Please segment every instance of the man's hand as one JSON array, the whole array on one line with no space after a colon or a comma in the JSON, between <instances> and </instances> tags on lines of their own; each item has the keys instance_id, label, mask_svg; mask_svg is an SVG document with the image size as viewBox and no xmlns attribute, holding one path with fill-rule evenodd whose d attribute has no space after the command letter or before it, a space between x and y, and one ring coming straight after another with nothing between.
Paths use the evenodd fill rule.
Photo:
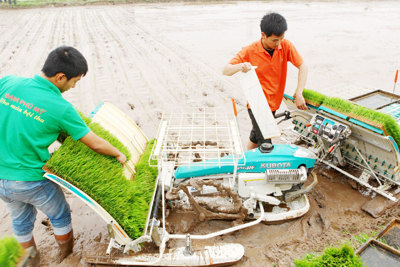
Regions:
<instances>
[{"instance_id":1,"label":"man's hand","mask_svg":"<svg viewBox=\"0 0 400 267\"><path fill-rule=\"evenodd\" d=\"M297 108L301 110L307 110L307 108L305 100L302 94L296 94L294 95L295 99L295 103Z\"/></svg>"},{"instance_id":2,"label":"man's hand","mask_svg":"<svg viewBox=\"0 0 400 267\"><path fill-rule=\"evenodd\" d=\"M243 71L241 72L246 73L252 69L252 67L250 63L249 62L246 62L238 64L240 69L240 71Z\"/></svg>"},{"instance_id":3,"label":"man's hand","mask_svg":"<svg viewBox=\"0 0 400 267\"><path fill-rule=\"evenodd\" d=\"M251 64L248 62L243 62L245 63L231 64L227 64L222 71L223 75L231 76L235 74L240 71L244 73L245 73L251 70L252 68Z\"/></svg>"},{"instance_id":4,"label":"man's hand","mask_svg":"<svg viewBox=\"0 0 400 267\"><path fill-rule=\"evenodd\" d=\"M86 145L91 149L96 152L105 155L114 156L123 166L126 161L126 156L119 151L118 149L113 146L107 141L98 136L94 133L91 130L90 132L80 139L80 141Z\"/></svg>"},{"instance_id":5,"label":"man's hand","mask_svg":"<svg viewBox=\"0 0 400 267\"><path fill-rule=\"evenodd\" d=\"M122 165L124 165L127 159L125 155L121 153L115 157Z\"/></svg>"}]
</instances>

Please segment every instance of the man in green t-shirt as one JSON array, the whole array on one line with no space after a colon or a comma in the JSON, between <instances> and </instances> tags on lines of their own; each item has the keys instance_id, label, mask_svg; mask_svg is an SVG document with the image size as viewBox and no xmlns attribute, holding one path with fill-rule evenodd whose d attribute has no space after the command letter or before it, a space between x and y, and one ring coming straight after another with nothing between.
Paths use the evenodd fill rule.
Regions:
<instances>
[{"instance_id":1,"label":"man in green t-shirt","mask_svg":"<svg viewBox=\"0 0 400 267\"><path fill-rule=\"evenodd\" d=\"M127 158L116 148L109 143L92 132L83 121L78 113L72 105L62 97L61 93L73 88L76 84L88 71L88 66L85 58L79 51L72 47L63 46L55 49L48 56L42 69L41 75L36 75L32 78L26 78L15 76L7 76L0 79L0 197L6 204L11 216L14 235L24 248L36 247L33 235L34 224L38 208L48 216L52 224L56 241L61 249L57 259L59 263L73 251L73 234L71 220L70 208L60 187L54 183L44 178L42 168L50 156L48 148L57 138L61 132L67 133L75 140L79 140L97 153L113 156L123 165Z\"/></svg>"}]
</instances>

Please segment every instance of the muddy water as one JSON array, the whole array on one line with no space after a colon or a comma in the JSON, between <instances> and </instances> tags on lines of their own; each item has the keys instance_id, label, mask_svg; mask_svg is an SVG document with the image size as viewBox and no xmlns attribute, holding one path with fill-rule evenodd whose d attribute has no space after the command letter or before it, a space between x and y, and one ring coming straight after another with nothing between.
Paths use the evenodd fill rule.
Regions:
<instances>
[{"instance_id":1,"label":"muddy water","mask_svg":"<svg viewBox=\"0 0 400 267\"><path fill-rule=\"evenodd\" d=\"M162 112L195 106L208 107L221 107L231 110L231 97L238 99L239 123L243 143L246 143L250 125L242 93L234 76L229 78L221 76L221 69L240 48L259 38L259 20L266 11L273 10L281 13L287 18L289 27L286 37L296 45L309 67L307 87L332 95L348 98L375 89L392 90L395 69L400 67L400 1L359 1L249 2L245 1L216 4L164 4L47 8L20 10L0 10L0 76L11 74L30 76L38 72L48 52L55 47L63 44L76 46L86 56L89 63L89 72L75 88L66 93L65 97L87 115L102 101L108 101L116 105L138 124L150 138L154 138ZM237 242L246 246L245 258L235 266L289 266L293 260L309 252L320 252L328 245L335 245L361 232L370 233L400 214L398 204L377 219L373 219L359 208L369 199L350 187L347 181L334 172L327 175L319 175L319 183L309 195L312 208L304 217L278 225L258 225L227 236L220 237L206 242ZM71 195L67 195L72 211L74 230L76 234L75 252L59 266L82 266L81 258L83 251L94 251L94 242L108 242L106 225L96 214ZM43 214L39 212L34 234L41 252L44 266L56 266L53 262L56 251L51 229ZM0 201L0 234L11 234L11 221L4 204ZM211 221L200 224L193 232L202 233L230 226L230 222ZM296 85L296 69L290 66L288 72L287 92L292 93ZM181 222L186 227L191 223L188 219Z\"/></svg>"}]
</instances>

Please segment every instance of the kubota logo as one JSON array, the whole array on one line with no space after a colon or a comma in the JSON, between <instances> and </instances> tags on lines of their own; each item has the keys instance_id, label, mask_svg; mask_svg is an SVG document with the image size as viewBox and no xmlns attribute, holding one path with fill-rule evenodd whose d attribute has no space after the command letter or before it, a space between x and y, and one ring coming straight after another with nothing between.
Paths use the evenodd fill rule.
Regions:
<instances>
[{"instance_id":1,"label":"kubota logo","mask_svg":"<svg viewBox=\"0 0 400 267\"><path fill-rule=\"evenodd\" d=\"M291 166L291 164L289 162L286 162L282 163L263 163L261 164L261 168L269 169L273 169L290 168Z\"/></svg>"}]
</instances>

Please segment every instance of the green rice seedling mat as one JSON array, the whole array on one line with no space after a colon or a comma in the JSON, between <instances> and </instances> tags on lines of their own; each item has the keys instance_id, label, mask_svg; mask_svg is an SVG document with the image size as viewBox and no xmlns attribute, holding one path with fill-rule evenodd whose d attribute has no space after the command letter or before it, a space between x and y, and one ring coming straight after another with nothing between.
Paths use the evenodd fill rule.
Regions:
<instances>
[{"instance_id":1,"label":"green rice seedling mat","mask_svg":"<svg viewBox=\"0 0 400 267\"><path fill-rule=\"evenodd\" d=\"M0 266L5 267L12 267L16 265L24 253L24 250L18 242L14 237L3 237L0 241Z\"/></svg>"},{"instance_id":2,"label":"green rice seedling mat","mask_svg":"<svg viewBox=\"0 0 400 267\"><path fill-rule=\"evenodd\" d=\"M308 89L304 89L303 91L303 95L307 103L312 105L316 107L318 107L322 104L326 97L326 96L320 93Z\"/></svg>"},{"instance_id":3,"label":"green rice seedling mat","mask_svg":"<svg viewBox=\"0 0 400 267\"><path fill-rule=\"evenodd\" d=\"M67 137L57 151L55 151L51 158L47 163L44 168L69 182L87 194L103 207L121 226L131 239L136 239L142 235L145 227L148 214L158 172L156 168L149 166L148 162L154 141L150 141L136 166L136 173L133 180L127 180L124 174L124 170L122 166L114 157L101 155L95 152L79 141L74 141L71 137ZM93 132L109 142L127 156L129 161L130 154L127 148L118 140L100 125L81 115L86 123Z\"/></svg>"},{"instance_id":4,"label":"green rice seedling mat","mask_svg":"<svg viewBox=\"0 0 400 267\"><path fill-rule=\"evenodd\" d=\"M313 91L314 90L304 89L303 95L306 101L311 103L318 102L320 105L328 108L343 114L351 118L356 119L360 121L368 124L384 131L385 135L392 136L399 147L400 145L400 130L399 126L396 121L393 117L387 114L361 106L349 101L336 97L331 97L325 96L320 93Z\"/></svg>"}]
</instances>

